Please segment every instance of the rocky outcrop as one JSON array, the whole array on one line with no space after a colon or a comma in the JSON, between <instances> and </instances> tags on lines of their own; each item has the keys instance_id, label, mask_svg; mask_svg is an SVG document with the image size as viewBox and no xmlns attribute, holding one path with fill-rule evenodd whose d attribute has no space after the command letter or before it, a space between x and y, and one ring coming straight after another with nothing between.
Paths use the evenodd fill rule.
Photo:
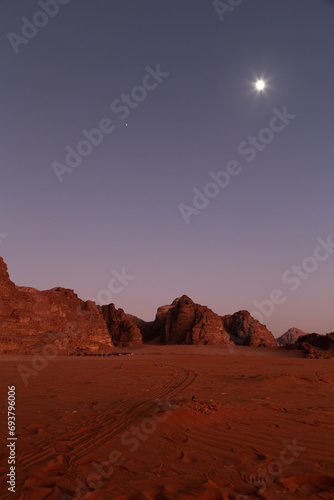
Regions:
<instances>
[{"instance_id":1,"label":"rocky outcrop","mask_svg":"<svg viewBox=\"0 0 334 500\"><path fill-rule=\"evenodd\" d=\"M161 344L227 344L231 342L220 317L207 307L196 304L184 294L182 297L175 299L171 305L159 307L156 316L153 326L153 330L160 338Z\"/></svg>"},{"instance_id":2,"label":"rocky outcrop","mask_svg":"<svg viewBox=\"0 0 334 500\"><path fill-rule=\"evenodd\" d=\"M148 322L141 319L136 316L130 314L126 314L127 318L138 327L142 336L143 343L144 342L148 342L155 338L157 336L153 327L154 323L154 321L152 321Z\"/></svg>"},{"instance_id":3,"label":"rocky outcrop","mask_svg":"<svg viewBox=\"0 0 334 500\"><path fill-rule=\"evenodd\" d=\"M278 343L278 344L282 345L293 344L297 341L299 337L307 335L307 333L297 328L293 327L294 328L291 328L281 336L280 337L276 339Z\"/></svg>"},{"instance_id":4,"label":"rocky outcrop","mask_svg":"<svg viewBox=\"0 0 334 500\"><path fill-rule=\"evenodd\" d=\"M125 313L122 309L117 309L111 304L100 307L93 302L80 300L73 290L58 287L50 290L40 291L33 288L17 286L10 280L5 262L0 256L0 352L29 352L36 351L53 342L57 342L59 353L64 354L76 352L110 352L112 345L123 347L159 340L163 344L229 344L233 343L246 346L276 347L277 343L271 332L245 310L239 311L232 315L219 316L207 307L195 303L185 295L174 300L172 304L159 307L154 322L147 322ZM281 344L292 345L298 337L298 346L311 346L309 350L319 349L323 351L334 351L334 333L323 335L313 334L305 335L300 329L292 328L277 340Z\"/></svg>"},{"instance_id":5,"label":"rocky outcrop","mask_svg":"<svg viewBox=\"0 0 334 500\"><path fill-rule=\"evenodd\" d=\"M321 335L316 333L308 334L301 337L297 341L299 345L303 345L307 344L319 349L330 351L334 351L334 332L325 335Z\"/></svg>"},{"instance_id":6,"label":"rocky outcrop","mask_svg":"<svg viewBox=\"0 0 334 500\"><path fill-rule=\"evenodd\" d=\"M38 350L46 344L57 342L59 354L66 354L84 348L89 352L110 352L112 344L106 324L98 308L94 302L80 300L73 290L61 288L54 288L50 290L42 291L26 287L18 287L10 280L5 262L0 256L0 352L29 352Z\"/></svg>"},{"instance_id":7,"label":"rocky outcrop","mask_svg":"<svg viewBox=\"0 0 334 500\"><path fill-rule=\"evenodd\" d=\"M248 311L240 311L232 315L220 317L207 307L195 303L185 295L175 299L171 305L165 305L158 308L154 323L144 322L138 318L129 315L141 330L145 342L157 337L162 344L234 344L253 346L276 347L277 343L271 332L266 327L252 317Z\"/></svg>"},{"instance_id":8,"label":"rocky outcrop","mask_svg":"<svg viewBox=\"0 0 334 500\"><path fill-rule=\"evenodd\" d=\"M306 343L300 345L300 350L301 348L304 354L304 358L315 359L330 359L334 356L332 351L328 351L321 349L318 348Z\"/></svg>"},{"instance_id":9,"label":"rocky outcrop","mask_svg":"<svg viewBox=\"0 0 334 500\"><path fill-rule=\"evenodd\" d=\"M227 315L222 317L223 324L231 339L235 344L248 346L261 347L276 347L277 343L273 335L266 327L257 320L252 317L248 311L243 310L231 315Z\"/></svg>"},{"instance_id":10,"label":"rocky outcrop","mask_svg":"<svg viewBox=\"0 0 334 500\"><path fill-rule=\"evenodd\" d=\"M143 341L141 333L139 329L129 318L122 309L116 309L113 304L101 306L102 313L107 325L113 344L118 347L123 347L141 344Z\"/></svg>"}]
</instances>

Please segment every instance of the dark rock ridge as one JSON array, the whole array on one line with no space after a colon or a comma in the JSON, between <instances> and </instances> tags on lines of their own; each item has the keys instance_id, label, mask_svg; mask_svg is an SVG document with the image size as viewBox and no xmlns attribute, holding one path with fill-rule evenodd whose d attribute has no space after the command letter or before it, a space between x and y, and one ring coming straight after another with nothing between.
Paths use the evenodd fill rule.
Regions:
<instances>
[{"instance_id":1,"label":"dark rock ridge","mask_svg":"<svg viewBox=\"0 0 334 500\"><path fill-rule=\"evenodd\" d=\"M33 288L17 286L10 280L5 262L0 256L0 352L14 351L23 352L39 351L44 345L55 342L59 353L67 354L83 347L92 352L110 352L112 344L106 324L98 308L94 302L80 300L73 290L61 288L55 288L41 292Z\"/></svg>"},{"instance_id":2,"label":"dark rock ridge","mask_svg":"<svg viewBox=\"0 0 334 500\"><path fill-rule=\"evenodd\" d=\"M116 309L113 304L101 306L103 317L106 322L113 344L118 347L123 347L141 344L143 343L143 341L140 329L132 322L122 309Z\"/></svg>"},{"instance_id":3,"label":"dark rock ridge","mask_svg":"<svg viewBox=\"0 0 334 500\"><path fill-rule=\"evenodd\" d=\"M273 335L266 327L257 320L252 317L248 311L242 310L232 315L227 315L222 317L223 324L231 339L235 344L248 346L261 347L276 347L277 343Z\"/></svg>"},{"instance_id":4,"label":"dark rock ridge","mask_svg":"<svg viewBox=\"0 0 334 500\"><path fill-rule=\"evenodd\" d=\"M135 325L138 327L141 333L142 337L144 343L150 341L156 337L156 334L153 328L154 322L155 321L152 321L148 322L141 319L136 316L130 314L126 314L127 318Z\"/></svg>"},{"instance_id":5,"label":"dark rock ridge","mask_svg":"<svg viewBox=\"0 0 334 500\"><path fill-rule=\"evenodd\" d=\"M277 339L278 344L283 345L289 344L293 344L297 341L299 337L307 335L307 333L295 327L294 327L292 328L291 328L281 336Z\"/></svg>"},{"instance_id":6,"label":"dark rock ridge","mask_svg":"<svg viewBox=\"0 0 334 500\"><path fill-rule=\"evenodd\" d=\"M180 298L175 299L171 305L163 306L158 308L155 320L153 324L153 330L159 337L162 344L227 344L231 343L229 336L224 328L223 323L220 317L207 307L195 304L188 296L184 295Z\"/></svg>"},{"instance_id":7,"label":"dark rock ridge","mask_svg":"<svg viewBox=\"0 0 334 500\"><path fill-rule=\"evenodd\" d=\"M316 348L329 351L334 351L334 331L325 335L322 335L315 333L305 335L299 338L297 342L299 345L303 345L307 344Z\"/></svg>"}]
</instances>

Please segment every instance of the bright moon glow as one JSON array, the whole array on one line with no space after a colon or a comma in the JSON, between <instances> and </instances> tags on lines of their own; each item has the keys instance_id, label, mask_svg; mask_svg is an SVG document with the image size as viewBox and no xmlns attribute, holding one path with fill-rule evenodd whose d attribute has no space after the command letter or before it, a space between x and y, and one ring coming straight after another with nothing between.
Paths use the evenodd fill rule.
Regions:
<instances>
[{"instance_id":1,"label":"bright moon glow","mask_svg":"<svg viewBox=\"0 0 334 500\"><path fill-rule=\"evenodd\" d=\"M263 80L258 80L256 83L256 89L260 91L264 89L265 88L265 84Z\"/></svg>"}]
</instances>

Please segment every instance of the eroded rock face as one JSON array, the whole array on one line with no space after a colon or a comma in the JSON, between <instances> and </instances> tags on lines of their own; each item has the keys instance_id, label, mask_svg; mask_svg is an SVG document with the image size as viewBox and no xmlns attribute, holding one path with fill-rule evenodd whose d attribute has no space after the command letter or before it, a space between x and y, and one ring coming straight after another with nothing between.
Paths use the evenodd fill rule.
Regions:
<instances>
[{"instance_id":1,"label":"eroded rock face","mask_svg":"<svg viewBox=\"0 0 334 500\"><path fill-rule=\"evenodd\" d=\"M277 343L273 335L266 327L257 320L252 317L248 311L242 310L232 315L227 315L222 317L223 324L231 339L235 344L256 347L276 347Z\"/></svg>"},{"instance_id":2,"label":"eroded rock face","mask_svg":"<svg viewBox=\"0 0 334 500\"><path fill-rule=\"evenodd\" d=\"M180 298L175 299L171 305L159 307L153 326L153 329L160 338L161 343L166 344L226 344L231 343L222 321L220 317L207 307L196 304L188 297L184 295Z\"/></svg>"},{"instance_id":3,"label":"eroded rock face","mask_svg":"<svg viewBox=\"0 0 334 500\"><path fill-rule=\"evenodd\" d=\"M142 336L143 343L144 342L148 342L155 338L156 336L155 331L153 328L154 321L145 321L139 318L138 317L127 313L126 315L129 320L138 327Z\"/></svg>"},{"instance_id":4,"label":"eroded rock face","mask_svg":"<svg viewBox=\"0 0 334 500\"><path fill-rule=\"evenodd\" d=\"M101 306L102 313L107 325L110 336L114 345L119 347L123 347L141 344L143 341L141 333L139 329L128 317L122 309L116 309L113 304Z\"/></svg>"},{"instance_id":5,"label":"eroded rock face","mask_svg":"<svg viewBox=\"0 0 334 500\"><path fill-rule=\"evenodd\" d=\"M7 267L2 258L0 258L0 352L12 351L29 352L38 350L47 343L57 341L63 354L81 350L89 352L109 352L112 345L126 347L159 338L162 344L235 344L254 346L278 346L270 331L246 311L240 311L234 314L220 317L207 307L195 303L185 295L174 300L172 304L159 307L154 322L146 322L130 315L126 315L122 309L116 309L113 304L100 307L91 301L83 301L70 289L58 288L42 291L26 287L17 287L9 278Z\"/></svg>"},{"instance_id":6,"label":"eroded rock face","mask_svg":"<svg viewBox=\"0 0 334 500\"><path fill-rule=\"evenodd\" d=\"M330 351L334 351L334 331L325 335L322 335L315 333L304 335L306 336L299 337L298 342L299 345L305 345L307 344L315 348Z\"/></svg>"},{"instance_id":7,"label":"eroded rock face","mask_svg":"<svg viewBox=\"0 0 334 500\"><path fill-rule=\"evenodd\" d=\"M293 327L294 328L291 328L281 336L277 339L278 344L283 345L289 344L293 344L297 341L299 337L307 335L307 333L297 328Z\"/></svg>"},{"instance_id":8,"label":"eroded rock face","mask_svg":"<svg viewBox=\"0 0 334 500\"><path fill-rule=\"evenodd\" d=\"M72 289L54 288L50 290L42 291L27 287L18 287L10 280L5 262L0 256L0 352L12 351L23 352L39 351L44 345L56 342L59 354L66 354L84 348L91 352L110 352L112 344L106 324L98 308L94 302L90 301L85 302L79 299Z\"/></svg>"}]
</instances>

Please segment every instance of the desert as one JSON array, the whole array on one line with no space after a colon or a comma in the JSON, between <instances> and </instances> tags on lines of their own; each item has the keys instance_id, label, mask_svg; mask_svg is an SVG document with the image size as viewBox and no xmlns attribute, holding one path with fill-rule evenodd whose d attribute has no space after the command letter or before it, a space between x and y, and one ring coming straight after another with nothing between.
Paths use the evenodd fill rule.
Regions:
<instances>
[{"instance_id":1,"label":"desert","mask_svg":"<svg viewBox=\"0 0 334 500\"><path fill-rule=\"evenodd\" d=\"M15 285L10 278L5 261L0 258L0 322L1 398L8 401L8 409L1 411L1 440L4 444L0 460L2 498L9 498L14 493L19 500L71 499L160 500L182 499L247 500L252 498L273 499L289 498L332 499L334 494L334 460L332 454L334 419L334 368L333 364L334 334L307 334L293 327L281 337L281 346L266 327L243 310L230 315L220 316L207 307L194 303L186 294L158 308L154 321L146 322L117 308L112 304L100 306L91 301L83 301L71 290L58 287L44 291Z\"/></svg>"},{"instance_id":2,"label":"desert","mask_svg":"<svg viewBox=\"0 0 334 500\"><path fill-rule=\"evenodd\" d=\"M334 321L333 142L334 118L334 0L94 0L1 0L0 5L1 114L0 169L0 500L334 500Z\"/></svg>"},{"instance_id":3,"label":"desert","mask_svg":"<svg viewBox=\"0 0 334 500\"><path fill-rule=\"evenodd\" d=\"M79 498L128 500L155 499L215 499L243 500L255 498L270 499L332 499L334 495L334 461L332 451L334 420L334 364L326 359L302 359L300 351L288 351L277 348L262 349L236 346L232 350L225 346L166 346L146 345L126 348L135 355L103 358L57 356L25 384L17 370L20 365L30 366L31 356L1 356L2 401L6 399L7 381L16 386L17 400L17 458L16 499L66 499ZM2 491L6 491L4 476L7 470L7 458L1 455ZM1 438L4 443L5 415L2 411ZM9 491L1 498L11 498Z\"/></svg>"}]
</instances>

